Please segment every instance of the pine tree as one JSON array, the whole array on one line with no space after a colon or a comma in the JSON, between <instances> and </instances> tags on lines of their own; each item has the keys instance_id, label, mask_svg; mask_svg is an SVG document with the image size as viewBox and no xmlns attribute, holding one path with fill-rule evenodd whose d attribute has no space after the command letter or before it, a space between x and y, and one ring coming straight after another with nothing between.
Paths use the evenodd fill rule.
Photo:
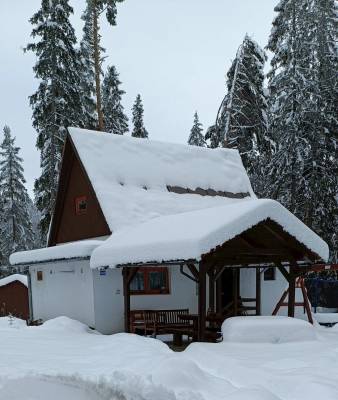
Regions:
<instances>
[{"instance_id":1,"label":"pine tree","mask_svg":"<svg viewBox=\"0 0 338 400\"><path fill-rule=\"evenodd\" d=\"M144 126L143 118L144 110L140 94L138 94L132 110L133 119L132 119L134 126L132 133L132 136L135 137L144 138L148 138L148 133Z\"/></svg>"},{"instance_id":2,"label":"pine tree","mask_svg":"<svg viewBox=\"0 0 338 400\"><path fill-rule=\"evenodd\" d=\"M338 185L338 121L337 117L338 89L337 73L338 69L338 53L335 47L338 37L337 5L334 0L313 0L308 10L310 22L309 39L312 62L310 94L306 125L306 138L309 144L309 151L304 168L304 176L306 180L304 221L322 236L329 243L331 250L331 260L338 261L338 242L337 233L338 211L337 199Z\"/></svg>"},{"instance_id":3,"label":"pine tree","mask_svg":"<svg viewBox=\"0 0 338 400\"><path fill-rule=\"evenodd\" d=\"M206 143L203 134L203 130L202 125L199 121L199 117L196 111L194 115L194 120L193 127L192 127L188 141L188 144L197 146L204 147Z\"/></svg>"},{"instance_id":4,"label":"pine tree","mask_svg":"<svg viewBox=\"0 0 338 400\"><path fill-rule=\"evenodd\" d=\"M114 65L108 68L103 81L102 88L102 106L103 114L104 118L105 130L114 134L118 134L122 135L128 131L128 117L124 113L124 109L121 103L122 95L126 93L122 90L120 88L121 83L119 79L119 75Z\"/></svg>"},{"instance_id":5,"label":"pine tree","mask_svg":"<svg viewBox=\"0 0 338 400\"><path fill-rule=\"evenodd\" d=\"M84 112L84 117L83 126L87 129L96 129L97 125L97 121L96 104L94 98L95 93L94 80L93 47L92 38L92 20L88 14L87 7L81 18L84 20L83 35L78 52L80 86L82 93L82 101Z\"/></svg>"},{"instance_id":6,"label":"pine tree","mask_svg":"<svg viewBox=\"0 0 338 400\"><path fill-rule=\"evenodd\" d=\"M271 63L272 69L268 75L269 79L270 101L269 100L270 130L271 139L275 144L274 155L267 169L266 191L268 196L278 199L292 212L299 216L304 206L304 182L303 178L304 164L309 148L305 137L304 126L309 85L309 53L306 49L308 15L306 11L308 0L283 0L274 8L278 14L273 23L273 27L267 48L274 53Z\"/></svg>"},{"instance_id":7,"label":"pine tree","mask_svg":"<svg viewBox=\"0 0 338 400\"><path fill-rule=\"evenodd\" d=\"M104 129L104 119L102 107L101 82L102 71L101 67L103 60L104 49L101 45L100 24L100 17L104 12L108 23L112 26L116 26L116 20L117 10L116 3L120 3L125 0L87 0L87 6L83 18L85 22L84 31L83 44L82 49L85 50L84 57L87 61L87 66L93 73L94 82L93 87L96 99L95 103L98 123L98 130L103 131Z\"/></svg>"},{"instance_id":8,"label":"pine tree","mask_svg":"<svg viewBox=\"0 0 338 400\"><path fill-rule=\"evenodd\" d=\"M241 155L243 163L251 179L251 181L256 191L259 190L259 184L262 178L262 170L269 148L269 143L266 136L267 126L267 103L263 85L264 81L264 64L266 60L266 55L256 42L246 35L227 74L227 93L221 104L217 115L216 124L208 130L206 138L210 140L210 147L216 147L220 146L238 149Z\"/></svg>"},{"instance_id":9,"label":"pine tree","mask_svg":"<svg viewBox=\"0 0 338 400\"><path fill-rule=\"evenodd\" d=\"M42 0L41 9L29 20L34 27L32 33L33 39L39 39L27 45L26 51L33 51L38 59L34 69L35 75L40 81L38 89L30 98L30 103L33 109L33 126L38 133L37 146L41 153L41 163L42 173L35 183L36 204L42 215L40 226L43 236L47 233L54 206L57 188L58 174L62 150L67 127L72 126L82 126L82 122L85 118L81 94L81 81L78 71L79 64L78 53L75 48L76 39L74 30L70 23L69 18L73 11L66 0Z\"/></svg>"},{"instance_id":10,"label":"pine tree","mask_svg":"<svg viewBox=\"0 0 338 400\"><path fill-rule=\"evenodd\" d=\"M2 255L2 262L7 264L10 254L16 251L31 249L34 243L34 240L28 208L28 195L25 186L25 180L23 174L22 159L19 155L20 148L15 146L15 138L12 138L10 128L6 125L3 130L4 134L4 138L0 148L0 154L1 158L0 165L0 194L2 207L0 215L0 242L1 246L0 251Z\"/></svg>"},{"instance_id":11,"label":"pine tree","mask_svg":"<svg viewBox=\"0 0 338 400\"><path fill-rule=\"evenodd\" d=\"M276 198L325 239L330 245L334 258L337 254L336 218L337 214L337 144L336 140L337 126L336 109L337 99L337 86L335 76L337 69L337 54L333 44L336 31L335 1L325 0L282 0L275 9L278 13L273 23L273 28L268 47L274 54L272 61L272 69L269 74L270 102L270 135L275 144L275 150L267 170L266 195Z\"/></svg>"}]
</instances>

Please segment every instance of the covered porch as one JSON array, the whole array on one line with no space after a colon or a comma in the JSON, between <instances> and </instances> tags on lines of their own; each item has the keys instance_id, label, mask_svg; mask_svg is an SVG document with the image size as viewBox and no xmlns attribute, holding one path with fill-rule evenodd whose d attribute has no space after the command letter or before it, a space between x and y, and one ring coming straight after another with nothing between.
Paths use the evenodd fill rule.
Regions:
<instances>
[{"instance_id":1,"label":"covered porch","mask_svg":"<svg viewBox=\"0 0 338 400\"><path fill-rule=\"evenodd\" d=\"M124 311L125 331L130 332L131 303L130 299L131 295L130 285L139 268L158 267L179 268L183 278L196 282L198 294L197 298L198 306L195 318L194 337L200 341L205 341L208 336L212 317L220 322L227 317L252 313L256 315L261 315L261 297L260 274L263 268L271 268L278 269L288 282L288 315L293 318L295 311L295 296L296 278L306 272L308 266L328 259L328 246L320 237L277 202L270 200L252 200L223 206L156 218L122 232L117 232L101 246L94 251L90 261L93 268L105 266L122 269L123 279ZM254 269L256 274L255 297L249 298L240 298L240 275L243 268Z\"/></svg>"},{"instance_id":2,"label":"covered porch","mask_svg":"<svg viewBox=\"0 0 338 400\"><path fill-rule=\"evenodd\" d=\"M204 341L214 337L212 333L227 317L242 315L261 315L261 272L266 268L277 268L288 282L288 316L295 317L295 297L296 279L306 273L308 267L319 260L319 256L306 246L298 241L273 220L269 219L256 225L233 238L217 246L206 254L201 254L200 260L193 259L132 264L122 266L123 276L125 330L129 333L131 329L130 284L140 267L166 266L170 268L179 268L183 278L195 281L198 287L198 315L191 315L185 322L192 321L193 337L199 341ZM251 268L255 270L256 280L253 284L255 285L255 297L243 298L240 294L240 276L242 268ZM306 314L311 315L310 305L305 302ZM186 317L182 315L182 320Z\"/></svg>"}]
</instances>

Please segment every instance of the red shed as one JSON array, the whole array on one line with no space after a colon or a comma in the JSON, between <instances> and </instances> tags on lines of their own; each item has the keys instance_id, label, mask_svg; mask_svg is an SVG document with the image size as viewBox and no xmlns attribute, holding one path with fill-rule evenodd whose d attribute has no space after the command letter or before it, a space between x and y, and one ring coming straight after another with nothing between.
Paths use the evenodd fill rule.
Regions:
<instances>
[{"instance_id":1,"label":"red shed","mask_svg":"<svg viewBox=\"0 0 338 400\"><path fill-rule=\"evenodd\" d=\"M27 276L18 274L13 274L0 280L0 316L6 316L10 314L17 317L25 320L29 320L29 300L27 280Z\"/></svg>"}]
</instances>

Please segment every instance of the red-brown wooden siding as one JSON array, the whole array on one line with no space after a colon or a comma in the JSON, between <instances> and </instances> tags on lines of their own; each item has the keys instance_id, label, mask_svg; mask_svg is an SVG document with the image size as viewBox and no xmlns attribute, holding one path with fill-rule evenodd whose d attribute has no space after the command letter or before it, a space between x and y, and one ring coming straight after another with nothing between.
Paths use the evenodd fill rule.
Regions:
<instances>
[{"instance_id":1,"label":"red-brown wooden siding","mask_svg":"<svg viewBox=\"0 0 338 400\"><path fill-rule=\"evenodd\" d=\"M0 316L5 316L11 314L17 317L25 320L29 319L29 302L28 291L27 287L17 280L6 285L0 287Z\"/></svg>"},{"instance_id":2,"label":"red-brown wooden siding","mask_svg":"<svg viewBox=\"0 0 338 400\"><path fill-rule=\"evenodd\" d=\"M108 235L111 233L102 212L91 184L81 163L78 158L78 156L75 152L72 144L68 138L66 143L61 172L56 207L49 242L50 246L62 243L93 238ZM80 197L86 197L87 203L87 209L85 213L77 214L76 211L75 199Z\"/></svg>"}]
</instances>

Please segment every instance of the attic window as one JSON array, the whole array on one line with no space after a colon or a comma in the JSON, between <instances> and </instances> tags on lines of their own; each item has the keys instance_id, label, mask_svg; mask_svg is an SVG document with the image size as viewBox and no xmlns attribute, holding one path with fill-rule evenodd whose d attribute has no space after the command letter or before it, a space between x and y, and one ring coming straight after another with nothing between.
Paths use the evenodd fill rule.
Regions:
<instances>
[{"instance_id":1,"label":"attic window","mask_svg":"<svg viewBox=\"0 0 338 400\"><path fill-rule=\"evenodd\" d=\"M87 197L85 196L80 196L82 197L77 197L75 200L75 207L76 215L82 215L87 213Z\"/></svg>"}]
</instances>

